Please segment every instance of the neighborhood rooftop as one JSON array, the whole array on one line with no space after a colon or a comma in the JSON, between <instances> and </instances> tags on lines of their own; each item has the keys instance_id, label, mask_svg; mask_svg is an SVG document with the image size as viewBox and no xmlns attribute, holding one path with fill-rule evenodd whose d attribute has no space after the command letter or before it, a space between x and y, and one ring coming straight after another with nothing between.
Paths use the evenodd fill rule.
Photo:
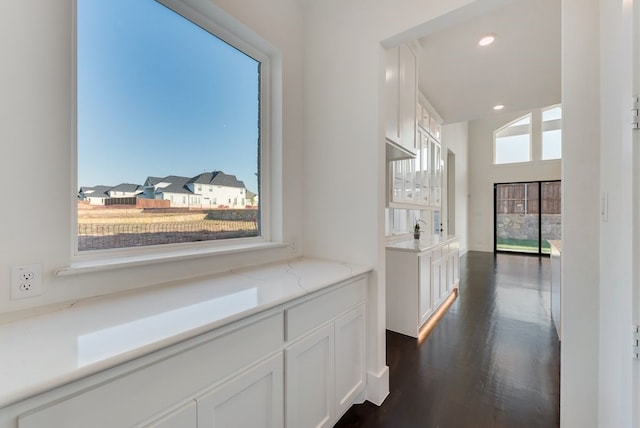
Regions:
<instances>
[{"instance_id":1,"label":"neighborhood rooftop","mask_svg":"<svg viewBox=\"0 0 640 428\"><path fill-rule=\"evenodd\" d=\"M90 187L82 186L78 193L78 199L87 201L93 205L101 205L106 204L105 200L116 198L128 198L169 200L172 207L223 207L221 208L255 206L258 195L246 189L244 182L237 179L235 175L230 175L220 171L213 171L199 174L193 177L187 177L172 175L162 177L148 176L143 185L128 183L122 183L115 186L108 186L102 185Z\"/></svg>"}]
</instances>

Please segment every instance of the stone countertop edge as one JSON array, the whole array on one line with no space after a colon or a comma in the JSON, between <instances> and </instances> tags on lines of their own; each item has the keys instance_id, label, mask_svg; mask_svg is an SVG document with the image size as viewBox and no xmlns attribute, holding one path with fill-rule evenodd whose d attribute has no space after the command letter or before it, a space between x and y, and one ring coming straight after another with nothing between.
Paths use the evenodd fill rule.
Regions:
<instances>
[{"instance_id":1,"label":"stone countertop edge","mask_svg":"<svg viewBox=\"0 0 640 428\"><path fill-rule=\"evenodd\" d=\"M6 344L0 355L0 410L15 403L152 353L287 303L293 300L370 272L371 268L366 266L312 258L299 258L183 281L176 281L148 289L80 300L64 309L0 325L0 343ZM104 352L100 337L104 333L120 342L105 356L87 364L82 363L80 341L94 333L98 351L89 349L88 355ZM140 333L158 318L162 324L183 330L150 340ZM250 293L251 306L239 301L237 296ZM215 313L216 306L222 309L223 314ZM198 318L197 326L189 318ZM42 349L50 349L50 353L42 353ZM123 330L115 335L113 329Z\"/></svg>"},{"instance_id":2,"label":"stone countertop edge","mask_svg":"<svg viewBox=\"0 0 640 428\"><path fill-rule=\"evenodd\" d=\"M408 238L403 240L388 243L386 246L387 250L399 251L414 252L419 253L430 250L444 244L454 241L457 237L452 235L441 238L433 239L423 239L417 240L412 238Z\"/></svg>"}]
</instances>

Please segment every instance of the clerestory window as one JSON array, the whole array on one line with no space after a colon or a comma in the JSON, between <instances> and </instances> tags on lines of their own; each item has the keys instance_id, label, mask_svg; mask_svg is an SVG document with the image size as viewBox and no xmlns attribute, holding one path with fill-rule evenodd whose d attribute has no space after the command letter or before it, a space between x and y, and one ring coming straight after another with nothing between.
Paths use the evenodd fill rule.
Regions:
<instances>
[{"instance_id":1,"label":"clerestory window","mask_svg":"<svg viewBox=\"0 0 640 428\"><path fill-rule=\"evenodd\" d=\"M501 164L525 162L531 161L531 113L521 117L494 132L494 164Z\"/></svg>"}]
</instances>

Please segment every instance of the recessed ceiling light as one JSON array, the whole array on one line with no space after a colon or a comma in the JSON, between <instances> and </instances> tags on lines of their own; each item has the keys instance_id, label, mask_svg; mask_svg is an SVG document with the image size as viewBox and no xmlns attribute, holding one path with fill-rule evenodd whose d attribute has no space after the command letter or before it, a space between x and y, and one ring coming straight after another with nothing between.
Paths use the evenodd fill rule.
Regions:
<instances>
[{"instance_id":1,"label":"recessed ceiling light","mask_svg":"<svg viewBox=\"0 0 640 428\"><path fill-rule=\"evenodd\" d=\"M487 34L480 39L478 43L481 46L487 46L491 44L495 41L495 35L493 34Z\"/></svg>"},{"instance_id":2,"label":"recessed ceiling light","mask_svg":"<svg viewBox=\"0 0 640 428\"><path fill-rule=\"evenodd\" d=\"M504 107L505 106L500 104L493 107L493 109L497 111L500 110L502 110Z\"/></svg>"}]
</instances>

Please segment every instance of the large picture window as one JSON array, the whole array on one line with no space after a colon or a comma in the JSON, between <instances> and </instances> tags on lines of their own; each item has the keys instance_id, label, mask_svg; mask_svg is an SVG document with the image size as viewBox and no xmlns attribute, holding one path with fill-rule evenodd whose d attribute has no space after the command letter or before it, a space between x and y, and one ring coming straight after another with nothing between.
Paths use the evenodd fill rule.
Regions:
<instances>
[{"instance_id":1,"label":"large picture window","mask_svg":"<svg viewBox=\"0 0 640 428\"><path fill-rule=\"evenodd\" d=\"M77 253L101 250L238 239L259 239L263 232L260 213L263 203L261 188L263 184L261 114L264 60L253 52L248 53L220 38L214 28L203 28L155 0L77 0Z\"/></svg>"}]
</instances>

